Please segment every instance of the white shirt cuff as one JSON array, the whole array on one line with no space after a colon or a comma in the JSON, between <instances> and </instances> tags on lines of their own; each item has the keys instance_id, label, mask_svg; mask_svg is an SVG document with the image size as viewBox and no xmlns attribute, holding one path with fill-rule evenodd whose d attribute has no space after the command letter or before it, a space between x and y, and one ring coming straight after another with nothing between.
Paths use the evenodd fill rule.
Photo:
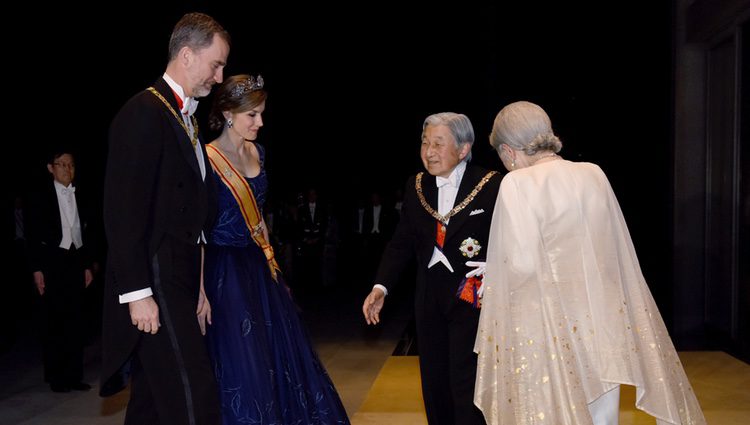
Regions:
<instances>
[{"instance_id":1,"label":"white shirt cuff","mask_svg":"<svg viewBox=\"0 0 750 425\"><path fill-rule=\"evenodd\" d=\"M119 303L124 304L143 299L153 295L152 289L149 287L143 289L126 293L119 295Z\"/></svg>"},{"instance_id":2,"label":"white shirt cuff","mask_svg":"<svg viewBox=\"0 0 750 425\"><path fill-rule=\"evenodd\" d=\"M386 287L380 284L375 284L373 287L373 289L377 288L384 292L384 296L388 295L388 291Z\"/></svg>"}]
</instances>

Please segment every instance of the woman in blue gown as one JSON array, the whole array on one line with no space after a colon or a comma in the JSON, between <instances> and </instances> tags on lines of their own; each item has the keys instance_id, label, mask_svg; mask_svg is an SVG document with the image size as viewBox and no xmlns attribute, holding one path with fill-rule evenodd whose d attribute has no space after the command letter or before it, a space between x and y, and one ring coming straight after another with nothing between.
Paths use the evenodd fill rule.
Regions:
<instances>
[{"instance_id":1,"label":"woman in blue gown","mask_svg":"<svg viewBox=\"0 0 750 425\"><path fill-rule=\"evenodd\" d=\"M281 280L261 213L268 187L264 164L264 149L253 142L261 126L266 94L261 76L238 75L229 78L216 90L210 121L212 128L222 129L220 136L208 146L207 150L219 191L218 220L210 235L205 253L204 272L205 294L210 304L209 323L206 334L208 346L220 393L223 424L349 424L347 415L333 384L314 350L287 289Z\"/></svg>"}]
</instances>

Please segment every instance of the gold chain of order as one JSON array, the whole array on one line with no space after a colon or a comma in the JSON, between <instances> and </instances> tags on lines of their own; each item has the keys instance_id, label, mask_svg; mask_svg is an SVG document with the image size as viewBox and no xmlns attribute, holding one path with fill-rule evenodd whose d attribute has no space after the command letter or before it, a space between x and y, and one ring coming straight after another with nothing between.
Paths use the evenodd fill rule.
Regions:
<instances>
[{"instance_id":1,"label":"gold chain of order","mask_svg":"<svg viewBox=\"0 0 750 425\"><path fill-rule=\"evenodd\" d=\"M188 127L183 120L165 98L153 87L149 87L147 90L153 94L163 102L183 128L188 136L194 149L198 142L197 136L198 134L198 125L196 120L194 116L190 116L190 119L193 126L193 132L192 136Z\"/></svg>"},{"instance_id":2,"label":"gold chain of order","mask_svg":"<svg viewBox=\"0 0 750 425\"><path fill-rule=\"evenodd\" d=\"M423 194L421 182L424 172L418 173L416 177L415 188L420 202L424 209L432 216L445 225L447 225L448 220L453 216L464 209L476 196L482 189L485 184L489 181L491 177L497 173L496 171L489 171L466 197L461 203L456 206L444 216L435 211L427 202Z\"/></svg>"}]
</instances>

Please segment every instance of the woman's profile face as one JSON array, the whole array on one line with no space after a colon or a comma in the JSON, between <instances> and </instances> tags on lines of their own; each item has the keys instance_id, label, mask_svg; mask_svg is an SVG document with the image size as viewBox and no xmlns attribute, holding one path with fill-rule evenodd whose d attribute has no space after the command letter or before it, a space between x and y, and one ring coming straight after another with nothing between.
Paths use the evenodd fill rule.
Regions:
<instances>
[{"instance_id":1,"label":"woman's profile face","mask_svg":"<svg viewBox=\"0 0 750 425\"><path fill-rule=\"evenodd\" d=\"M232 130L236 131L241 136L246 140L257 140L258 132L263 125L263 120L262 115L265 110L265 100L261 104L247 111L230 114L233 124Z\"/></svg>"}]
</instances>

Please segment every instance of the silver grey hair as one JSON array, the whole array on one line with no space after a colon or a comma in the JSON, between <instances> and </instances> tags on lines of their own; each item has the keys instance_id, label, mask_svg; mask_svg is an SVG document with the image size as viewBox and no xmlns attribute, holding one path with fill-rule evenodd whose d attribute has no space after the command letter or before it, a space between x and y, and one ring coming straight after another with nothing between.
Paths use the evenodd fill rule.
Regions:
<instances>
[{"instance_id":1,"label":"silver grey hair","mask_svg":"<svg viewBox=\"0 0 750 425\"><path fill-rule=\"evenodd\" d=\"M552 130L550 118L541 107L533 103L525 101L518 101L505 106L496 116L490 136L490 143L499 152L501 144L506 144L514 150L522 151L528 155L533 155L541 151L552 151L556 153L562 149L562 143Z\"/></svg>"},{"instance_id":2,"label":"silver grey hair","mask_svg":"<svg viewBox=\"0 0 750 425\"><path fill-rule=\"evenodd\" d=\"M429 125L444 125L449 129L455 140L457 150L460 150L463 145L469 144L469 152L465 159L467 163L471 161L472 157L471 147L473 146L474 138L474 131L470 120L466 115L452 112L435 113L427 117L424 122L421 137L424 137L426 127Z\"/></svg>"}]
</instances>

